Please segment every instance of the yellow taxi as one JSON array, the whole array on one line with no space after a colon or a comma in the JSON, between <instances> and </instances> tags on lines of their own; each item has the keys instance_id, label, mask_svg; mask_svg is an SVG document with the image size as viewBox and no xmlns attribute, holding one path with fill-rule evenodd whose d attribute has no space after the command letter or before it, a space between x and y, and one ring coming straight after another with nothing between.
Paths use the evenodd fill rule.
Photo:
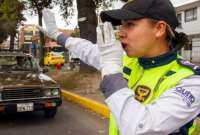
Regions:
<instances>
[{"instance_id":1,"label":"yellow taxi","mask_svg":"<svg viewBox=\"0 0 200 135\"><path fill-rule=\"evenodd\" d=\"M64 53L64 49L60 46L47 46L49 47L45 47L44 52L45 53L44 58L44 65L55 65L59 64L63 65L65 62Z\"/></svg>"}]
</instances>

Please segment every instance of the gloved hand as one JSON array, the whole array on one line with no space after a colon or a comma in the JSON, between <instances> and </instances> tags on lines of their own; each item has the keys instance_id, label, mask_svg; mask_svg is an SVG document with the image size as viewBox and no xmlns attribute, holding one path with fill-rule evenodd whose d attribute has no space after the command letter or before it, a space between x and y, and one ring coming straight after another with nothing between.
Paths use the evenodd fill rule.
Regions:
<instances>
[{"instance_id":1,"label":"gloved hand","mask_svg":"<svg viewBox=\"0 0 200 135\"><path fill-rule=\"evenodd\" d=\"M100 24L97 28L97 42L100 52L100 62L102 78L106 75L114 74L117 73L121 73L122 69L122 62L123 50L121 45L119 41L116 40L113 28L111 23L110 22L106 22L102 24Z\"/></svg>"},{"instance_id":2,"label":"gloved hand","mask_svg":"<svg viewBox=\"0 0 200 135\"><path fill-rule=\"evenodd\" d=\"M42 12L43 14L43 19L45 23L46 27L46 29L42 28L41 26L37 26L39 30L45 34L47 36L52 39L57 40L57 37L62 33L60 32L59 32L56 24L55 17L54 13L49 10L50 9L44 8Z\"/></svg>"}]
</instances>

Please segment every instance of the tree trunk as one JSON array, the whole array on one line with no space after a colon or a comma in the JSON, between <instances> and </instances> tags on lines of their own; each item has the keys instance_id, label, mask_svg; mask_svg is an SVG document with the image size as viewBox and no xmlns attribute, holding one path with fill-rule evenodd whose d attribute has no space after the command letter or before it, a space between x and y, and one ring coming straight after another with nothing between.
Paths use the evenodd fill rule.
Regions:
<instances>
[{"instance_id":1,"label":"tree trunk","mask_svg":"<svg viewBox=\"0 0 200 135\"><path fill-rule=\"evenodd\" d=\"M96 10L96 6L93 0L77 0L78 18L78 23L80 31L80 37L88 40L92 42L92 43L96 43L96 31L97 23ZM80 70L83 71L92 71L95 69L87 65L82 62L81 61Z\"/></svg>"},{"instance_id":2,"label":"tree trunk","mask_svg":"<svg viewBox=\"0 0 200 135\"><path fill-rule=\"evenodd\" d=\"M15 40L16 31L14 29L10 34L10 46L9 50L12 50L10 51L14 50Z\"/></svg>"},{"instance_id":3,"label":"tree trunk","mask_svg":"<svg viewBox=\"0 0 200 135\"><path fill-rule=\"evenodd\" d=\"M43 49L45 45L45 41L44 34L42 32L38 32L40 33L40 39L39 54L39 60L40 66L44 66L44 49ZM38 11L38 21L40 22L38 22L41 27L42 25L42 12L40 11Z\"/></svg>"}]
</instances>

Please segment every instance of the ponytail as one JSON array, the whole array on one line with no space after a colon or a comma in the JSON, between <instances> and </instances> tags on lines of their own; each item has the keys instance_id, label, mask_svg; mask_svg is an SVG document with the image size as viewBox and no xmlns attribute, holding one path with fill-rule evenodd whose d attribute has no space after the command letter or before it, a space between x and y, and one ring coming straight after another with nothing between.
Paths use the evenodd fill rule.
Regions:
<instances>
[{"instance_id":1,"label":"ponytail","mask_svg":"<svg viewBox=\"0 0 200 135\"><path fill-rule=\"evenodd\" d=\"M174 31L175 37L174 37L171 39L172 41L171 40L172 44L172 48L176 50L179 50L185 46L187 46L189 44L189 40L187 35L186 34L182 32L178 33L179 32Z\"/></svg>"},{"instance_id":2,"label":"ponytail","mask_svg":"<svg viewBox=\"0 0 200 135\"><path fill-rule=\"evenodd\" d=\"M167 40L168 40L171 47L171 49L177 50L177 51L184 47L185 45L186 47L189 43L189 40L187 35L185 33L181 32L180 33L171 28L168 24L167 26Z\"/></svg>"},{"instance_id":3,"label":"ponytail","mask_svg":"<svg viewBox=\"0 0 200 135\"><path fill-rule=\"evenodd\" d=\"M181 32L180 33L176 31L167 24L166 32L167 36L166 34L166 39L169 43L170 48L174 50L178 51L185 46L188 46L189 45L189 41L188 37L185 33ZM148 19L150 23L155 24L159 21L154 19L148 18L150 19Z\"/></svg>"}]
</instances>

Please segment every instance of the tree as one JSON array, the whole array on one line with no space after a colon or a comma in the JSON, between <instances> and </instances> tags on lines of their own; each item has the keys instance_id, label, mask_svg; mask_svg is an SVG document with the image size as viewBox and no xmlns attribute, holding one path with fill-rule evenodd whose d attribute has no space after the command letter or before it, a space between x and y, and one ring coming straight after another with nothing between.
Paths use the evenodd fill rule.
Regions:
<instances>
[{"instance_id":1,"label":"tree","mask_svg":"<svg viewBox=\"0 0 200 135\"><path fill-rule=\"evenodd\" d=\"M0 45L6 38L7 40L8 34L8 32L5 21L3 20L1 20L0 23Z\"/></svg>"},{"instance_id":2,"label":"tree","mask_svg":"<svg viewBox=\"0 0 200 135\"><path fill-rule=\"evenodd\" d=\"M17 0L1 0L0 9L0 22L1 30L3 30L3 33L1 34L3 39L7 38L8 35L10 35L10 50L13 50L14 48L14 41L16 34L16 30L21 21L25 20L25 18L23 16L22 12L24 9L24 3Z\"/></svg>"},{"instance_id":3,"label":"tree","mask_svg":"<svg viewBox=\"0 0 200 135\"><path fill-rule=\"evenodd\" d=\"M34 13L38 15L38 23L41 27L42 25L42 10L45 8L52 8L53 3L55 3L55 1L53 0L28 0L27 3L27 7L32 10L32 13ZM40 33L40 65L42 65L43 67L44 63L44 55L43 48L45 44L44 34L41 31Z\"/></svg>"},{"instance_id":4,"label":"tree","mask_svg":"<svg viewBox=\"0 0 200 135\"><path fill-rule=\"evenodd\" d=\"M113 1L117 1L115 0L76 0L78 12L78 23L80 31L80 37L88 40L94 43L96 43L96 33L97 21L97 17L96 10L100 8L107 8L111 6L112 6ZM59 2L61 9L63 17L67 19L68 17L72 16L74 12L74 7L73 9L74 3L76 1L70 0L60 0ZM81 70L87 70L88 68L88 66L87 66L81 62ZM88 69L91 70L91 69L92 68Z\"/></svg>"},{"instance_id":5,"label":"tree","mask_svg":"<svg viewBox=\"0 0 200 135\"><path fill-rule=\"evenodd\" d=\"M4 2L4 0L0 0L0 43L2 43L6 38L7 40L8 34L7 23L7 19L3 16L6 16L3 14L5 14L2 8L2 6Z\"/></svg>"}]
</instances>

